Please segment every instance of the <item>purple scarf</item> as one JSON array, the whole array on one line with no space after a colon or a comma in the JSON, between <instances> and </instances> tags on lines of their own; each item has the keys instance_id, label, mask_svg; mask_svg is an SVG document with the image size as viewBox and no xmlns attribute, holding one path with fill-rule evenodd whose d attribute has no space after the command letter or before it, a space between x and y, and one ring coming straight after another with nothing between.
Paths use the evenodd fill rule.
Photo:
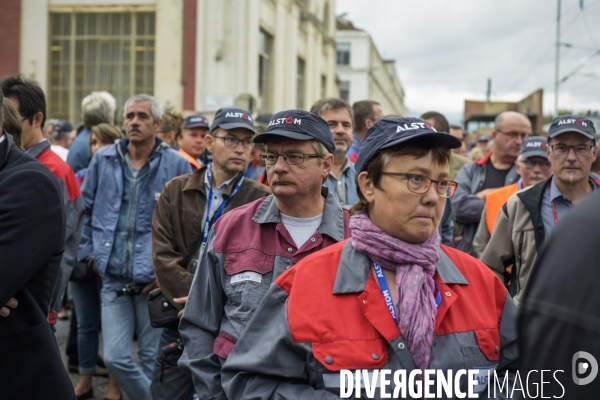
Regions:
<instances>
[{"instance_id":1,"label":"purple scarf","mask_svg":"<svg viewBox=\"0 0 600 400\"><path fill-rule=\"evenodd\" d=\"M352 243L355 249L368 255L370 259L387 269L395 272L397 300L396 311L398 318L398 326L407 343L410 352L417 368L423 370L427 368L431 354L437 309L434 297L435 285L433 277L435 272L436 264L439 259L438 249L440 242L440 237L437 230L429 239L422 243L416 244L410 244L390 236L375 225L366 214L358 214L350 217L350 224Z\"/></svg>"}]
</instances>

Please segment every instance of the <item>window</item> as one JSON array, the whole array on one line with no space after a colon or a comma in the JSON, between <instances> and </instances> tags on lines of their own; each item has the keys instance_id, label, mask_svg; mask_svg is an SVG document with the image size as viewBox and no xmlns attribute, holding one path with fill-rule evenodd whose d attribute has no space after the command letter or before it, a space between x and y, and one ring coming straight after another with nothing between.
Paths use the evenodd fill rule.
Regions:
<instances>
[{"instance_id":1,"label":"window","mask_svg":"<svg viewBox=\"0 0 600 400\"><path fill-rule=\"evenodd\" d=\"M325 99L327 96L326 97L327 91L327 78L325 75L321 75L321 88L320 97L321 99Z\"/></svg>"},{"instance_id":2,"label":"window","mask_svg":"<svg viewBox=\"0 0 600 400\"><path fill-rule=\"evenodd\" d=\"M350 102L350 86L349 81L340 81L339 83L339 87L340 97L341 99L347 101L345 102Z\"/></svg>"},{"instance_id":3,"label":"window","mask_svg":"<svg viewBox=\"0 0 600 400\"><path fill-rule=\"evenodd\" d=\"M337 64L340 65L350 65L350 56L351 44L349 43L337 43Z\"/></svg>"},{"instance_id":4,"label":"window","mask_svg":"<svg viewBox=\"0 0 600 400\"><path fill-rule=\"evenodd\" d=\"M122 106L129 96L139 93L153 94L155 47L155 14L151 12L129 12L121 13L106 12L104 13L50 13L50 50L49 65L50 77L48 99L48 114L50 118L64 119L75 122L81 119L80 101L92 91L106 90L116 98L118 106Z\"/></svg>"},{"instance_id":5,"label":"window","mask_svg":"<svg viewBox=\"0 0 600 400\"><path fill-rule=\"evenodd\" d=\"M272 36L262 30L259 33L259 75L258 79L259 109L261 113L270 113L270 93L271 87L270 82L271 60L272 46L273 40Z\"/></svg>"},{"instance_id":6,"label":"window","mask_svg":"<svg viewBox=\"0 0 600 400\"><path fill-rule=\"evenodd\" d=\"M305 61L299 57L297 60L297 93L296 102L297 102L296 109L304 109L304 105L305 79Z\"/></svg>"}]
</instances>

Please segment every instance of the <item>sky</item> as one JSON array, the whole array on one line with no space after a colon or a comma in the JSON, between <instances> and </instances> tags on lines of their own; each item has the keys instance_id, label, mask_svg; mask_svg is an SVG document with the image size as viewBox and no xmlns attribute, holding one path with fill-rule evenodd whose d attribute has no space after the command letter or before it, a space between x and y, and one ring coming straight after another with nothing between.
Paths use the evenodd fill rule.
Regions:
<instances>
[{"instance_id":1,"label":"sky","mask_svg":"<svg viewBox=\"0 0 600 400\"><path fill-rule=\"evenodd\" d=\"M544 114L554 114L557 0L336 0L336 15L347 13L344 18L350 20L356 27L369 33L383 58L396 60L397 72L406 92L405 103L412 117L433 109L443 113L451 123L462 123L464 100L485 100L488 77L492 80L491 101L518 101L541 87L544 91ZM561 0L561 42L572 44L572 48L560 47L559 79L566 76L600 50L600 0L583 0L583 10L579 9L581 0ZM559 109L570 109L575 111L600 110L600 54L559 86Z\"/></svg>"}]
</instances>

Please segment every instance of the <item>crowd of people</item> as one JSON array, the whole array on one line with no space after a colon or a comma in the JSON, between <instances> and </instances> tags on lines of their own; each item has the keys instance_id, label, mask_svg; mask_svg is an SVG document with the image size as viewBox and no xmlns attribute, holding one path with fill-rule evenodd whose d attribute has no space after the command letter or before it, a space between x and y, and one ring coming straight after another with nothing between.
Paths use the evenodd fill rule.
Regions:
<instances>
[{"instance_id":1,"label":"crowd of people","mask_svg":"<svg viewBox=\"0 0 600 400\"><path fill-rule=\"evenodd\" d=\"M323 399L339 397L341 369L491 369L512 384L521 365L516 319L534 275L540 277L537 262L548 238L574 206L600 186L600 177L592 171L598 149L594 124L585 117L565 114L554 119L547 133L534 132L528 116L510 110L497 116L490 136L471 135L433 110L413 119L386 115L377 101L365 100L350 104L338 98L320 99L308 110L285 110L256 117L241 108L221 108L212 119L165 110L155 97L138 93L126 101L121 112L110 92L92 92L81 101L81 123L47 119L45 95L37 83L15 75L0 81L0 294L0 385L11 399L94 399L93 375L108 375L109 383L104 399L160 400L219 399ZM62 364L52 329L72 298L67 369L80 375L74 388ZM33 365L25 354L37 354Z\"/></svg>"}]
</instances>

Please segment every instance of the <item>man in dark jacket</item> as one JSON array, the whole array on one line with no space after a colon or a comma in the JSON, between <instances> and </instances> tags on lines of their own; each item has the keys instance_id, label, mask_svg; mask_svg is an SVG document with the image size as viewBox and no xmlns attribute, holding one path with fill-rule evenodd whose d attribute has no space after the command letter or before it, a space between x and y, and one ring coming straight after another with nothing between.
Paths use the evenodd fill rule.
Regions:
<instances>
[{"instance_id":1,"label":"man in dark jacket","mask_svg":"<svg viewBox=\"0 0 600 400\"><path fill-rule=\"evenodd\" d=\"M255 128L247 111L233 108L222 108L217 113L206 140L214 161L190 174L175 178L165 185L154 211L152 229L152 253L154 269L163 294L171 304L182 311L183 303L190 290L194 272L203 238L207 238L210 228L222 214L272 193L268 187L243 176L244 168L250 155ZM152 400L186 400L193 389L192 377L177 367L179 352L163 353L160 349L181 339L176 325L163 328L150 394Z\"/></svg>"},{"instance_id":2,"label":"man in dark jacket","mask_svg":"<svg viewBox=\"0 0 600 400\"><path fill-rule=\"evenodd\" d=\"M49 321L53 324L56 320L56 315L67 287L68 281L74 267L82 231L84 206L79 186L73 172L69 167L57 154L52 151L50 142L43 137L42 127L46 118L46 102L44 93L36 82L25 79L20 76L10 76L3 79L1 83L3 95L11 101L21 117L22 129L22 144L25 151L44 165L58 178L58 183L61 187L66 216L65 248L61 263L61 269L50 306Z\"/></svg>"},{"instance_id":3,"label":"man in dark jacket","mask_svg":"<svg viewBox=\"0 0 600 400\"><path fill-rule=\"evenodd\" d=\"M500 113L496 118L494 130L491 135L494 142L494 150L484 157L473 163L464 165L457 174L455 180L458 184L456 192L451 201L456 222L462 225L460 234L461 240L456 244L456 248L472 255L474 254L472 244L474 236L479 224L487 195L496 189L516 182L518 178L515 165L523 142L532 132L531 123L525 115L511 111Z\"/></svg>"},{"instance_id":4,"label":"man in dark jacket","mask_svg":"<svg viewBox=\"0 0 600 400\"><path fill-rule=\"evenodd\" d=\"M0 386L2 393L0 397L13 400L28 399L75 399L73 387L63 365L52 330L46 320L52 295L59 275L62 256L65 246L65 214L60 187L56 178L46 167L16 147L11 136L0 130L0 356ZM0 108L0 126L2 121L2 113Z\"/></svg>"},{"instance_id":5,"label":"man in dark jacket","mask_svg":"<svg viewBox=\"0 0 600 400\"><path fill-rule=\"evenodd\" d=\"M546 372L544 391L545 398L586 399L596 398L600 390L600 379L597 375L600 356L600 342L598 338L600 331L600 292L597 287L600 276L598 261L600 257L600 229L600 215L598 211L600 204L600 192L581 201L558 225L540 254L531 275L523 297L519 319L519 332L521 360L520 377L528 376L531 394L537 389L530 382L540 382L540 371L547 370L555 374L554 379L550 372ZM528 371L535 380L529 378Z\"/></svg>"}]
</instances>

